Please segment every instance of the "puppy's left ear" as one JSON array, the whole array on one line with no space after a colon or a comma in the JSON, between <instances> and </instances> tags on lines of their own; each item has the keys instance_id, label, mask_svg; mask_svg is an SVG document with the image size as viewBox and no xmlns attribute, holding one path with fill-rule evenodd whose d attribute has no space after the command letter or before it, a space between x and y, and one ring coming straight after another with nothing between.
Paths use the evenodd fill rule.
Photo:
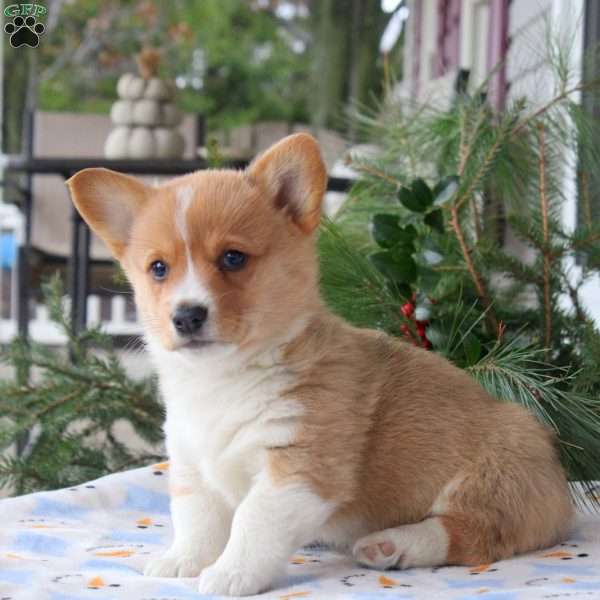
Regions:
<instances>
[{"instance_id":1,"label":"puppy's left ear","mask_svg":"<svg viewBox=\"0 0 600 600\"><path fill-rule=\"evenodd\" d=\"M247 169L248 174L259 181L265 186L276 209L284 210L304 233L309 234L317 228L321 217L321 206L327 183L327 172L316 140L308 134L300 133L285 138L274 145L256 159Z\"/></svg>"}]
</instances>

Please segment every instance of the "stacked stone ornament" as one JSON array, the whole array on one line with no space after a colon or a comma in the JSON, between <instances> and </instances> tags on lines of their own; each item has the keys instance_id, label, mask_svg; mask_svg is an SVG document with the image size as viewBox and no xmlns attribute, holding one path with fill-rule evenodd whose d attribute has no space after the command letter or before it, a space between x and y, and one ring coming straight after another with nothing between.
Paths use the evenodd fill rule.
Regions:
<instances>
[{"instance_id":1,"label":"stacked stone ornament","mask_svg":"<svg viewBox=\"0 0 600 600\"><path fill-rule=\"evenodd\" d=\"M104 150L105 157L109 159L165 159L182 157L185 147L184 138L177 129L182 119L181 113L174 104L175 88L172 82L157 78L159 55L157 51L152 49L144 49L137 58L140 75L129 73L122 75L118 82L117 89L119 100L112 106L110 114L114 126L105 143Z\"/></svg>"}]
</instances>

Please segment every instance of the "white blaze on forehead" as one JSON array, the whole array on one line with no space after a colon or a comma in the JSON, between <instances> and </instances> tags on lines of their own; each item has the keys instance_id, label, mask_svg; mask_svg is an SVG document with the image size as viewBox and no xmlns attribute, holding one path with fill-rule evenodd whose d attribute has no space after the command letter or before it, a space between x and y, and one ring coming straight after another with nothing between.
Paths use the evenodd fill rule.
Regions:
<instances>
[{"instance_id":1,"label":"white blaze on forehead","mask_svg":"<svg viewBox=\"0 0 600 600\"><path fill-rule=\"evenodd\" d=\"M201 304L207 306L211 305L209 292L196 271L193 260L190 247L189 230L187 226L187 213L193 201L194 195L194 189L190 186L180 187L176 192L176 205L175 222L177 230L185 245L186 253L186 270L184 276L174 290L171 300L173 310L180 304Z\"/></svg>"},{"instance_id":2,"label":"white blaze on forehead","mask_svg":"<svg viewBox=\"0 0 600 600\"><path fill-rule=\"evenodd\" d=\"M186 245L187 251L189 255L189 244L187 222L187 212L193 201L194 191L190 185L177 189L176 194L176 207L175 222L178 231Z\"/></svg>"}]
</instances>

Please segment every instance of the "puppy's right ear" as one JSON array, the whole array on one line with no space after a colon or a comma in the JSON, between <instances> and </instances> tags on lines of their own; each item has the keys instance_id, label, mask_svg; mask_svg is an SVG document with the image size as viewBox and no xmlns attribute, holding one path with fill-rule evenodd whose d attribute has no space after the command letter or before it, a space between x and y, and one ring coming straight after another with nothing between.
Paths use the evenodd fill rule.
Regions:
<instances>
[{"instance_id":1,"label":"puppy's right ear","mask_svg":"<svg viewBox=\"0 0 600 600\"><path fill-rule=\"evenodd\" d=\"M77 173L66 182L71 194L72 199L81 216L95 233L104 241L114 256L120 260L126 248L134 218L150 195L151 188L135 178L103 168L88 168Z\"/></svg>"}]
</instances>

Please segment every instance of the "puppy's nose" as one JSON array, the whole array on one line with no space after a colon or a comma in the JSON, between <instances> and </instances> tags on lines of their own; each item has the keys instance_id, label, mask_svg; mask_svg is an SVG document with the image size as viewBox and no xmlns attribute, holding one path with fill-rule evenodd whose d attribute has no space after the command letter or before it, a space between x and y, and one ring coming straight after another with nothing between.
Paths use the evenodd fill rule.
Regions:
<instances>
[{"instance_id":1,"label":"puppy's nose","mask_svg":"<svg viewBox=\"0 0 600 600\"><path fill-rule=\"evenodd\" d=\"M206 320L208 313L208 309L202 305L184 305L177 308L172 318L173 325L179 334L185 336L190 336L199 331Z\"/></svg>"}]
</instances>

